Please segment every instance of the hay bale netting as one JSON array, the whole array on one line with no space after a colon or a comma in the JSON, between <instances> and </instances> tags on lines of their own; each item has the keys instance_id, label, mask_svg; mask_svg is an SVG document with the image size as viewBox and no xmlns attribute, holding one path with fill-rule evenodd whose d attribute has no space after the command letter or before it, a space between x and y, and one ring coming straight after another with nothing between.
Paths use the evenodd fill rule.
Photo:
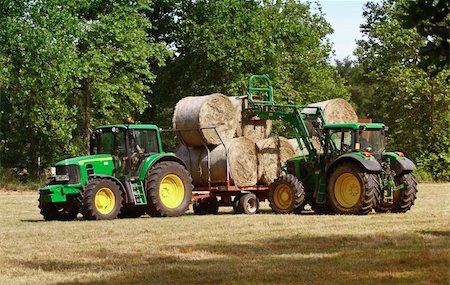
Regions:
<instances>
[{"instance_id":1,"label":"hay bale netting","mask_svg":"<svg viewBox=\"0 0 450 285\"><path fill-rule=\"evenodd\" d=\"M173 117L173 129L186 129L186 131L180 131L176 133L182 141L188 146L218 145L222 142L214 129L191 130L203 128L215 127L223 141L230 139L234 136L237 123L237 119L235 115L235 110L228 97L218 93L204 96L186 97L180 100L176 105Z\"/></svg>"},{"instance_id":2,"label":"hay bale netting","mask_svg":"<svg viewBox=\"0 0 450 285\"><path fill-rule=\"evenodd\" d=\"M355 111L351 105L345 100L340 98L314 103L307 106L321 107L324 115L325 121L327 124L340 123L348 123L357 122L358 118ZM309 108L305 108L301 111L304 113L315 113L316 109Z\"/></svg>"},{"instance_id":3,"label":"hay bale netting","mask_svg":"<svg viewBox=\"0 0 450 285\"><path fill-rule=\"evenodd\" d=\"M248 104L246 96L231 96L227 98L229 98L233 105L235 109L238 122L236 129L235 137L240 137L244 136L256 142L257 141L269 137L272 127L272 120L263 120L256 116L245 110Z\"/></svg>"},{"instance_id":4,"label":"hay bale netting","mask_svg":"<svg viewBox=\"0 0 450 285\"><path fill-rule=\"evenodd\" d=\"M256 143L258 147L258 181L259 183L267 185L271 183L280 176L281 172L281 164L284 164L287 160L295 155L295 151L293 146L289 142L287 138L281 137L271 137L266 139L261 140Z\"/></svg>"},{"instance_id":5,"label":"hay bale netting","mask_svg":"<svg viewBox=\"0 0 450 285\"><path fill-rule=\"evenodd\" d=\"M207 185L208 181L208 176L207 172L203 174L203 169L201 164L203 160L207 162L207 158L208 152L204 147L188 147L182 144L179 144L174 151L175 155L184 161L187 167L187 169L191 174L193 181L192 183L196 186L203 186Z\"/></svg>"},{"instance_id":6,"label":"hay bale netting","mask_svg":"<svg viewBox=\"0 0 450 285\"><path fill-rule=\"evenodd\" d=\"M235 185L240 187L256 185L258 177L257 168L257 148L255 143L251 140L244 137L227 140L224 145L222 144L215 147L210 151L209 164L210 162L210 177L212 182L220 182L223 184L227 178L227 151L228 153L230 178L234 181ZM183 160L187 165L193 179L194 186L206 186L208 183L208 158L207 149L200 147L188 147L180 144L175 151L175 154Z\"/></svg>"}]
</instances>

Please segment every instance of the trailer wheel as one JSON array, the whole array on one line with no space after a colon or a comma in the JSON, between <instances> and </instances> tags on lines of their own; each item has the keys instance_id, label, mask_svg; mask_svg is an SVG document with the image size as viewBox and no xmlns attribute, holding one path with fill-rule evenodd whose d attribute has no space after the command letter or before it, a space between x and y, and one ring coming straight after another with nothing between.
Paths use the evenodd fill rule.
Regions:
<instances>
[{"instance_id":1,"label":"trailer wheel","mask_svg":"<svg viewBox=\"0 0 450 285\"><path fill-rule=\"evenodd\" d=\"M63 221L69 221L74 220L79 212L79 207L76 201L69 201L62 203L43 203L39 197L39 204L40 212L44 219L48 221L56 220Z\"/></svg>"},{"instance_id":2,"label":"trailer wheel","mask_svg":"<svg viewBox=\"0 0 450 285\"><path fill-rule=\"evenodd\" d=\"M114 181L107 179L94 179L89 181L82 192L81 199L82 197L82 207L81 212L84 218L88 220L95 220L116 219L122 207L123 197L123 193L120 188Z\"/></svg>"},{"instance_id":3,"label":"trailer wheel","mask_svg":"<svg viewBox=\"0 0 450 285\"><path fill-rule=\"evenodd\" d=\"M242 194L239 194L235 196L233 200L233 209L235 214L242 214L242 212L240 212L240 208L238 207L240 198L242 197Z\"/></svg>"},{"instance_id":4,"label":"trailer wheel","mask_svg":"<svg viewBox=\"0 0 450 285\"><path fill-rule=\"evenodd\" d=\"M165 161L157 164L148 170L146 181L147 200L148 200L147 212L150 216L157 217L170 217L183 215L187 210L191 202L192 191L193 187L192 183L192 179L189 173L184 166L179 163L171 161Z\"/></svg>"},{"instance_id":5,"label":"trailer wheel","mask_svg":"<svg viewBox=\"0 0 450 285\"><path fill-rule=\"evenodd\" d=\"M329 179L327 188L328 199L333 209L339 214L367 214L376 206L379 193L378 177L376 175L367 173L362 170L357 166L353 164L342 164L333 171Z\"/></svg>"},{"instance_id":6,"label":"trailer wheel","mask_svg":"<svg viewBox=\"0 0 450 285\"><path fill-rule=\"evenodd\" d=\"M248 214L255 214L258 212L259 208L259 200L256 196L256 195L252 193L247 193L249 194L244 194L242 197L241 196L237 205L238 211L239 213Z\"/></svg>"},{"instance_id":7,"label":"trailer wheel","mask_svg":"<svg viewBox=\"0 0 450 285\"><path fill-rule=\"evenodd\" d=\"M305 199L305 195L303 183L299 180L292 174L287 174L282 176L277 179L270 185L269 190L269 204L273 211L277 213L281 213L285 214L292 213L295 209L299 207L303 204Z\"/></svg>"},{"instance_id":8,"label":"trailer wheel","mask_svg":"<svg viewBox=\"0 0 450 285\"><path fill-rule=\"evenodd\" d=\"M200 215L214 215L218 214L219 204L217 198L213 197L209 197L211 198L206 198L197 200L193 205L193 210L195 214Z\"/></svg>"}]
</instances>

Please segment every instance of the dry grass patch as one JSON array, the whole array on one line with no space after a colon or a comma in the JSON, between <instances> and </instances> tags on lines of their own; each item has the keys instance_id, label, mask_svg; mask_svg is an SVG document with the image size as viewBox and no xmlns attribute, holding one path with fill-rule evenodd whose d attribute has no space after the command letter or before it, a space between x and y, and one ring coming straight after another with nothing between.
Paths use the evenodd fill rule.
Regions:
<instances>
[{"instance_id":1,"label":"dry grass patch","mask_svg":"<svg viewBox=\"0 0 450 285\"><path fill-rule=\"evenodd\" d=\"M225 208L218 216L196 216L191 213L180 218L156 218L122 219L106 221L43 222L37 207L37 193L0 193L0 284L331 284L448 284L450 280L450 184L420 184L419 196L413 209L405 214L373 214L361 216L277 215L269 213L267 204L264 205L264 213L252 216L230 214L231 210Z\"/></svg>"}]
</instances>

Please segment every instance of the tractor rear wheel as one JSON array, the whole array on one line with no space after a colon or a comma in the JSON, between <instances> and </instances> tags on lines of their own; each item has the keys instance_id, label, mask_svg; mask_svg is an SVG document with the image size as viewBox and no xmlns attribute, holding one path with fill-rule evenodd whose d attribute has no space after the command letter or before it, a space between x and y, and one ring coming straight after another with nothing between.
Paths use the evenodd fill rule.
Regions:
<instances>
[{"instance_id":1,"label":"tractor rear wheel","mask_svg":"<svg viewBox=\"0 0 450 285\"><path fill-rule=\"evenodd\" d=\"M411 209L414 204L416 198L417 192L417 181L415 177L412 173L397 175L394 180L396 187L401 188L394 192L393 197L393 202L389 203L381 201L375 208L376 212L381 213L391 212L394 213L404 213Z\"/></svg>"},{"instance_id":2,"label":"tractor rear wheel","mask_svg":"<svg viewBox=\"0 0 450 285\"><path fill-rule=\"evenodd\" d=\"M378 180L376 175L367 173L360 169L357 165L351 164L343 164L339 166L332 172L328 182L327 191L330 204L337 214L367 214L376 206L379 194L379 189Z\"/></svg>"},{"instance_id":3,"label":"tractor rear wheel","mask_svg":"<svg viewBox=\"0 0 450 285\"><path fill-rule=\"evenodd\" d=\"M237 205L238 211L239 213L248 214L255 214L258 212L259 208L259 200L255 194L251 193L247 193L240 197L239 201Z\"/></svg>"},{"instance_id":4,"label":"tractor rear wheel","mask_svg":"<svg viewBox=\"0 0 450 285\"><path fill-rule=\"evenodd\" d=\"M207 198L196 200L193 205L193 210L195 214L200 215L214 215L218 214L219 206L218 200L214 197L209 197L211 198Z\"/></svg>"},{"instance_id":5,"label":"tractor rear wheel","mask_svg":"<svg viewBox=\"0 0 450 285\"><path fill-rule=\"evenodd\" d=\"M44 219L48 221L56 220L63 221L70 221L75 219L79 211L79 207L76 201L69 201L62 203L43 203L39 197L39 204L40 212Z\"/></svg>"},{"instance_id":6,"label":"tractor rear wheel","mask_svg":"<svg viewBox=\"0 0 450 285\"><path fill-rule=\"evenodd\" d=\"M150 216L157 217L165 217L180 216L186 212L191 202L192 192L193 187L192 183L192 179L189 173L184 166L177 162L169 161L161 162L149 169L146 178L146 188L148 204L147 208L147 212Z\"/></svg>"},{"instance_id":7,"label":"tractor rear wheel","mask_svg":"<svg viewBox=\"0 0 450 285\"><path fill-rule=\"evenodd\" d=\"M303 204L305 199L305 195L303 183L299 180L292 174L287 174L282 176L277 179L270 185L269 190L269 204L273 211L277 213L287 214L292 213L295 209L299 207Z\"/></svg>"},{"instance_id":8,"label":"tractor rear wheel","mask_svg":"<svg viewBox=\"0 0 450 285\"><path fill-rule=\"evenodd\" d=\"M100 220L113 219L117 218L122 207L123 197L123 193L117 183L109 179L93 179L88 182L82 194L82 207L81 211L85 220Z\"/></svg>"}]
</instances>

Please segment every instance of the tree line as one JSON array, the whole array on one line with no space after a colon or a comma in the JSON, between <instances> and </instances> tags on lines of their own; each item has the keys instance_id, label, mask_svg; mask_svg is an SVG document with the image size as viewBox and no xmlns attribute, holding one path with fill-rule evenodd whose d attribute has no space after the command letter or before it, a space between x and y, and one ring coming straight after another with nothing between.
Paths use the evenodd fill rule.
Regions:
<instances>
[{"instance_id":1,"label":"tree line","mask_svg":"<svg viewBox=\"0 0 450 285\"><path fill-rule=\"evenodd\" d=\"M361 28L366 40L359 41L356 52L357 60L331 63L332 44L327 38L333 31L318 5L298 1L184 0L82 0L78 1L60 0L0 0L0 168L25 168L36 174L38 158L42 167L50 166L62 158L86 154L90 128L102 124L117 123L130 116L143 123L151 122L165 128L170 127L174 104L182 97L219 92L229 95L245 95L246 81L251 74L267 74L272 78L277 102L304 104L340 97L354 103L360 117L370 117L390 126L389 147L402 150L435 179L449 180L450 149L448 133L450 119L448 86L449 70L444 51L449 36L440 32L448 19L448 2L427 0L370 2L365 6L364 15L366 22ZM426 17L417 17L418 11L427 10ZM275 129L281 133L286 131L280 123Z\"/></svg>"}]
</instances>

